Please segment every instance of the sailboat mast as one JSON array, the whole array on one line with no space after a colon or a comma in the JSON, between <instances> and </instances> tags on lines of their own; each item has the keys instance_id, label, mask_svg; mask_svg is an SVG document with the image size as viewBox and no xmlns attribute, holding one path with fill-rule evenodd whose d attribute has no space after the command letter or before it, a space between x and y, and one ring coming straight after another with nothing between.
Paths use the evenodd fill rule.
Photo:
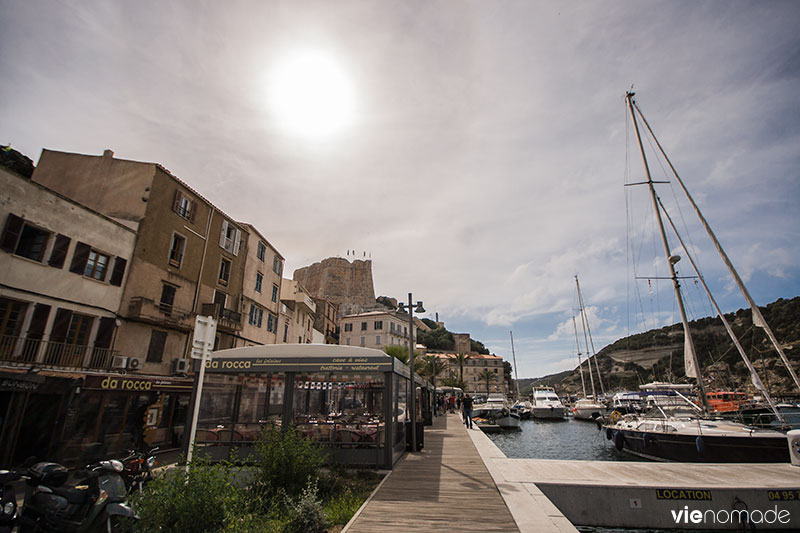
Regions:
<instances>
[{"instance_id":1,"label":"sailboat mast","mask_svg":"<svg viewBox=\"0 0 800 533\"><path fill-rule=\"evenodd\" d=\"M699 362L696 355L680 288L680 284L674 266L680 258L671 254L652 178L633 107L633 93L629 91L626 95L626 101L636 135L637 141L645 172L649 191L665 254L684 331L684 351L685 369L687 377L695 377L704 410L708 413L708 400L705 393Z\"/></svg>"},{"instance_id":2,"label":"sailboat mast","mask_svg":"<svg viewBox=\"0 0 800 533\"><path fill-rule=\"evenodd\" d=\"M512 352L512 356L514 364L515 380L516 390L517 396L517 400L521 399L520 398L519 380L518 375L514 346L513 337L513 331L510 331L511 344Z\"/></svg>"},{"instance_id":3,"label":"sailboat mast","mask_svg":"<svg viewBox=\"0 0 800 533\"><path fill-rule=\"evenodd\" d=\"M585 343L586 348L587 364L589 371L589 375L592 392L592 398L597 399L596 392L594 383L593 374L591 363L588 338L586 333L587 327L585 313L585 309L584 309L578 281L578 277L576 274L575 278L578 289L579 303L579 307Z\"/></svg>"},{"instance_id":4,"label":"sailboat mast","mask_svg":"<svg viewBox=\"0 0 800 533\"><path fill-rule=\"evenodd\" d=\"M743 295L751 308L753 323L764 330L782 360L798 389L800 389L800 380L771 329L763 317L757 305L754 301L722 246L674 167L671 161L655 136L649 124L635 102L631 102L656 144L690 203L703 226Z\"/></svg>"},{"instance_id":5,"label":"sailboat mast","mask_svg":"<svg viewBox=\"0 0 800 533\"><path fill-rule=\"evenodd\" d=\"M586 390L583 372L582 369L581 351L577 333L576 323L575 318L573 313L572 317L573 327L576 341L577 353L579 364L579 369L582 387L583 395L584 399L586 396Z\"/></svg>"},{"instance_id":6,"label":"sailboat mast","mask_svg":"<svg viewBox=\"0 0 800 533\"><path fill-rule=\"evenodd\" d=\"M591 352L589 352L589 346L587 343L587 360L591 368L591 360L594 359L595 369L597 371L598 379L602 394L605 395L605 393L598 361L597 359L590 327L588 319L588 315L586 315L585 328L585 333L588 333L588 340L591 347ZM586 313L581 291L580 288L577 275L576 276L576 282L580 306L584 313Z\"/></svg>"}]
</instances>

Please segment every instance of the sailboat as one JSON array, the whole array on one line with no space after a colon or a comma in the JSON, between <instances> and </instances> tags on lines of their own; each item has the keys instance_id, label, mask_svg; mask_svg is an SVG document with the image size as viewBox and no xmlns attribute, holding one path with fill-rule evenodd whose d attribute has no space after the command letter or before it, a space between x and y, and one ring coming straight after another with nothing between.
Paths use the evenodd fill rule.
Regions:
<instances>
[{"instance_id":1,"label":"sailboat","mask_svg":"<svg viewBox=\"0 0 800 533\"><path fill-rule=\"evenodd\" d=\"M664 158L732 275L751 306L755 325L765 330L799 388L800 382L772 333L702 214L675 170L635 101L633 91L626 94L626 103L636 136L647 181L630 185L647 185L667 264L684 332L684 359L686 376L695 379L701 405L697 405L679 392L675 391L684 401L682 405L664 405L654 404L650 410L642 414L615 415L609 424L604 425L606 436L617 448L646 458L671 461L737 463L790 462L787 436L779 431L761 429L728 420L711 418L700 367L692 340L675 265L681 260L680 256L672 254L667 238L664 219L669 223L705 292L751 374L752 382L767 400L779 420L783 420L768 392L709 290L693 258L668 213L657 195L642 141L639 120L644 124L651 138Z\"/></svg>"},{"instance_id":2,"label":"sailboat","mask_svg":"<svg viewBox=\"0 0 800 533\"><path fill-rule=\"evenodd\" d=\"M573 414L575 419L590 420L594 420L600 418L606 410L606 406L597 400L591 362L592 358L589 351L590 341L590 331L579 282L577 274L575 278L577 290L580 316L583 330L592 395L588 397L584 380L582 363L581 358L581 348L579 340L574 315L572 319L576 341L578 360L582 386L583 397L579 398L572 407ZM594 359L598 377L598 381L604 393L599 367L595 353Z\"/></svg>"}]
</instances>

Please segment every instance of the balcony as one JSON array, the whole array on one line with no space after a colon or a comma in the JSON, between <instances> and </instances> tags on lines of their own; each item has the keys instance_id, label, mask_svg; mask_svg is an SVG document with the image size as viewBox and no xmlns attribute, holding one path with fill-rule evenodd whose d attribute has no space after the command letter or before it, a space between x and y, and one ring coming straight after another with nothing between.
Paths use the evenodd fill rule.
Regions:
<instances>
[{"instance_id":1,"label":"balcony","mask_svg":"<svg viewBox=\"0 0 800 533\"><path fill-rule=\"evenodd\" d=\"M0 361L20 366L33 365L78 369L111 369L114 356L119 355L117 350L56 342L6 335L1 335L0 340Z\"/></svg>"},{"instance_id":2,"label":"balcony","mask_svg":"<svg viewBox=\"0 0 800 533\"><path fill-rule=\"evenodd\" d=\"M139 319L155 325L165 326L187 332L192 330L194 326L194 314L190 310L182 309L170 304L162 302L157 302L151 299L142 297L132 297L129 304L127 317Z\"/></svg>"},{"instance_id":3,"label":"balcony","mask_svg":"<svg viewBox=\"0 0 800 533\"><path fill-rule=\"evenodd\" d=\"M211 316L217 319L218 323L218 328L224 328L229 330L238 331L242 329L242 317L241 313L225 308L219 303L202 303L201 314L204 316Z\"/></svg>"}]
</instances>

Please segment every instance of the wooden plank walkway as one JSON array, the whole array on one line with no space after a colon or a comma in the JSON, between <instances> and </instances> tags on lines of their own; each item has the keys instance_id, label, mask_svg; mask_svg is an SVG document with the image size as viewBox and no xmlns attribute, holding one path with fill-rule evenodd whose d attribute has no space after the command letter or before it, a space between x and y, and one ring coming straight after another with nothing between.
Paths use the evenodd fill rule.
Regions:
<instances>
[{"instance_id":1,"label":"wooden plank walkway","mask_svg":"<svg viewBox=\"0 0 800 533\"><path fill-rule=\"evenodd\" d=\"M408 454L398 462L393 471L342 533L370 533L383 531L470 532L482 533L491 531L518 532L518 528L505 503L458 415L450 414L436 418L434 425L425 428L425 447L420 453Z\"/></svg>"}]
</instances>

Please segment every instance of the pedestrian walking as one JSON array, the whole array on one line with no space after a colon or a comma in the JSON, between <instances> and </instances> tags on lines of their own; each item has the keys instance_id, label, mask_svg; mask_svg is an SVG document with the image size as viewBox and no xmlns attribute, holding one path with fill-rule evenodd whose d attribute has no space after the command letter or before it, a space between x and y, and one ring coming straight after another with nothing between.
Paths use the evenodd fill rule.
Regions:
<instances>
[{"instance_id":1,"label":"pedestrian walking","mask_svg":"<svg viewBox=\"0 0 800 533\"><path fill-rule=\"evenodd\" d=\"M466 394L462 402L462 406L465 425L470 429L474 428L473 427L472 413L473 411L473 400L468 393Z\"/></svg>"}]
</instances>

